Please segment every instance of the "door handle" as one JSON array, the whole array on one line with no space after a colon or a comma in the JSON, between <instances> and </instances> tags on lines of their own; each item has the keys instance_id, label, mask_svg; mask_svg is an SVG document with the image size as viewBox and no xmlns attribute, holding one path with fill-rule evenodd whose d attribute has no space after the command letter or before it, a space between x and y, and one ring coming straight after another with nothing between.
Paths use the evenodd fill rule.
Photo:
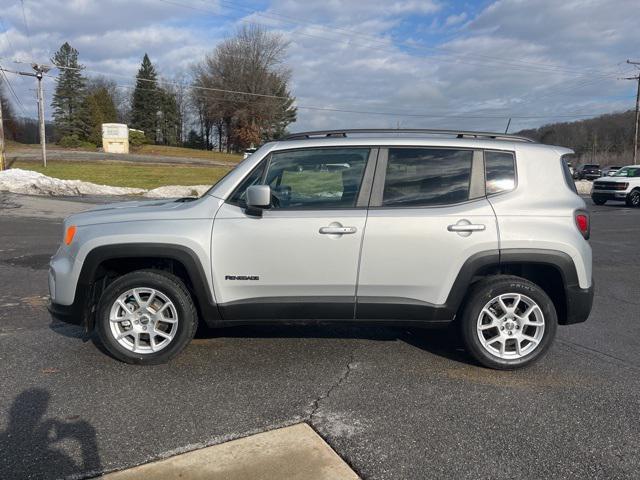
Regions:
<instances>
[{"instance_id":1,"label":"door handle","mask_svg":"<svg viewBox=\"0 0 640 480\"><path fill-rule=\"evenodd\" d=\"M336 234L340 235L345 234L352 234L356 233L357 229L356 227L350 226L345 227L341 226L340 227L336 226L329 226L325 227L321 227L319 230L319 234Z\"/></svg>"},{"instance_id":2,"label":"door handle","mask_svg":"<svg viewBox=\"0 0 640 480\"><path fill-rule=\"evenodd\" d=\"M486 226L482 224L455 224L447 226L447 230L451 232L465 232L484 231L486 228Z\"/></svg>"}]
</instances>

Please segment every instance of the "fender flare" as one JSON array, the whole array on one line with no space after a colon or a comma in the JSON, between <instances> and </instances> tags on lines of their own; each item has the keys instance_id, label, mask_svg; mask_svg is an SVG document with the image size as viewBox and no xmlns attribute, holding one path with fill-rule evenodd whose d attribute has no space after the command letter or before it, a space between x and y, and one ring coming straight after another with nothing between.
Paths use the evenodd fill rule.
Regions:
<instances>
[{"instance_id":1,"label":"fender flare","mask_svg":"<svg viewBox=\"0 0 640 480\"><path fill-rule=\"evenodd\" d=\"M196 254L190 248L177 244L151 243L127 243L121 244L99 246L91 250L85 257L76 287L74 302L77 308L88 313L87 319L88 327L92 327L90 318L89 301L93 294L95 276L100 265L104 262L109 260L142 258L165 259L176 261L183 265L191 281L192 298L198 309L202 320L209 326L213 326L220 317L217 305L214 300L204 269Z\"/></svg>"},{"instance_id":2,"label":"fender flare","mask_svg":"<svg viewBox=\"0 0 640 480\"><path fill-rule=\"evenodd\" d=\"M574 260L566 253L558 250L540 249L503 249L480 252L470 257L462 267L453 285L446 302L446 311L456 315L463 303L470 286L478 276L485 276L492 271L496 273L503 273L505 268L511 265L542 265L554 268L561 275L564 292L564 313L559 312L559 324L569 324L581 322L586 320L591 310L593 299L593 285L587 289L580 288L578 276Z\"/></svg>"}]
</instances>

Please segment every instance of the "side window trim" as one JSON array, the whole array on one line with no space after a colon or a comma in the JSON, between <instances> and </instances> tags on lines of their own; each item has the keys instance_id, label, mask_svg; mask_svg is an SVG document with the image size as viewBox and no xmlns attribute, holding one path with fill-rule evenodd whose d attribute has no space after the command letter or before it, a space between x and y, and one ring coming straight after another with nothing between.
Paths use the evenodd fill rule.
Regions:
<instances>
[{"instance_id":1,"label":"side window trim","mask_svg":"<svg viewBox=\"0 0 640 480\"><path fill-rule=\"evenodd\" d=\"M369 207L379 209L411 209L440 208L477 201L486 197L484 159L483 151L480 149L449 147L445 146L404 146L380 147L373 183ZM469 191L470 198L464 201L450 204L440 205L410 206L382 206L387 167L389 155L389 148L418 148L431 149L466 150L473 151L473 156L471 168L470 190ZM481 191L482 193L472 197L472 196Z\"/></svg>"},{"instance_id":2,"label":"side window trim","mask_svg":"<svg viewBox=\"0 0 640 480\"><path fill-rule=\"evenodd\" d=\"M386 174L389 150L388 148L381 148L378 155L378 160L376 166L369 206L372 207L382 207L382 203L384 190L384 185Z\"/></svg>"},{"instance_id":3,"label":"side window trim","mask_svg":"<svg viewBox=\"0 0 640 480\"><path fill-rule=\"evenodd\" d=\"M513 160L514 168L514 185L512 189L494 193L486 193L486 197L491 197L505 194L510 193L516 190L518 186L518 171L516 151L512 150L488 149L482 150L483 154L483 158L484 168L483 170L485 179L485 189L486 187L487 176L486 173L486 153L488 152L507 153L511 154Z\"/></svg>"},{"instance_id":4,"label":"side window trim","mask_svg":"<svg viewBox=\"0 0 640 480\"><path fill-rule=\"evenodd\" d=\"M486 197L486 176L484 156L483 150L474 150L473 154L469 192L469 201L479 198Z\"/></svg>"},{"instance_id":5,"label":"side window trim","mask_svg":"<svg viewBox=\"0 0 640 480\"><path fill-rule=\"evenodd\" d=\"M361 183L359 192L355 207L352 208L367 208L369 204L371 196L375 172L376 171L380 148L375 147L370 149L369 157L368 157Z\"/></svg>"}]
</instances>

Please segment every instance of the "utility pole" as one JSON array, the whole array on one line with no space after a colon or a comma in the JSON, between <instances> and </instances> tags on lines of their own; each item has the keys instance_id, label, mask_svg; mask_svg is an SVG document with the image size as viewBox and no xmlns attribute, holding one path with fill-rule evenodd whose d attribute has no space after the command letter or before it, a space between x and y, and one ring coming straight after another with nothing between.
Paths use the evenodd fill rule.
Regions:
<instances>
[{"instance_id":1,"label":"utility pole","mask_svg":"<svg viewBox=\"0 0 640 480\"><path fill-rule=\"evenodd\" d=\"M26 76L35 77L38 81L38 87L37 91L38 97L38 110L40 138L42 153L43 166L46 167L46 139L45 132L44 109L44 96L42 82L43 75L49 71L50 67L33 63L32 67L35 73L27 72L23 72L0 68L3 71Z\"/></svg>"},{"instance_id":2,"label":"utility pole","mask_svg":"<svg viewBox=\"0 0 640 480\"><path fill-rule=\"evenodd\" d=\"M2 108L2 104L0 101L0 171L6 170L5 159L5 149L4 130L3 115Z\"/></svg>"},{"instance_id":3,"label":"utility pole","mask_svg":"<svg viewBox=\"0 0 640 480\"><path fill-rule=\"evenodd\" d=\"M637 160L638 150L638 133L640 118L640 74L634 77L628 77L624 79L631 80L637 80L637 89L635 111L635 122L634 145L634 149L633 164L636 165L638 164ZM627 60L627 63L636 66L640 66L640 62L633 61Z\"/></svg>"},{"instance_id":4,"label":"utility pole","mask_svg":"<svg viewBox=\"0 0 640 480\"><path fill-rule=\"evenodd\" d=\"M36 64L31 64L35 72L35 76L38 81L38 110L40 130L40 140L42 152L43 167L47 167L46 150L46 134L45 130L44 107L44 97L42 81L43 74L49 71L49 67Z\"/></svg>"}]
</instances>

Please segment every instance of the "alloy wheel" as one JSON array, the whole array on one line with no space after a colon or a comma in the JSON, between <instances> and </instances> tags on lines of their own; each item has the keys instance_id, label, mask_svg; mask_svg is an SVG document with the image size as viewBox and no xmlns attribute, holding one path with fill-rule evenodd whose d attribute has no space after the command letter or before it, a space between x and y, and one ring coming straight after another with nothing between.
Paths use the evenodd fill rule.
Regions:
<instances>
[{"instance_id":1,"label":"alloy wheel","mask_svg":"<svg viewBox=\"0 0 640 480\"><path fill-rule=\"evenodd\" d=\"M156 289L145 287L141 287L128 290L120 295L111 306L109 315L110 325L110 331L116 341L123 347L132 352L140 354L149 354L158 352L166 348L174 338L178 329L178 314L175 306L165 294Z\"/></svg>"},{"instance_id":2,"label":"alloy wheel","mask_svg":"<svg viewBox=\"0 0 640 480\"><path fill-rule=\"evenodd\" d=\"M537 303L527 296L516 293L507 293L492 298L482 309L477 320L477 334L481 344L488 353L502 359L512 360L519 359L533 352L541 343L545 330L545 321L543 313Z\"/></svg>"}]
</instances>

